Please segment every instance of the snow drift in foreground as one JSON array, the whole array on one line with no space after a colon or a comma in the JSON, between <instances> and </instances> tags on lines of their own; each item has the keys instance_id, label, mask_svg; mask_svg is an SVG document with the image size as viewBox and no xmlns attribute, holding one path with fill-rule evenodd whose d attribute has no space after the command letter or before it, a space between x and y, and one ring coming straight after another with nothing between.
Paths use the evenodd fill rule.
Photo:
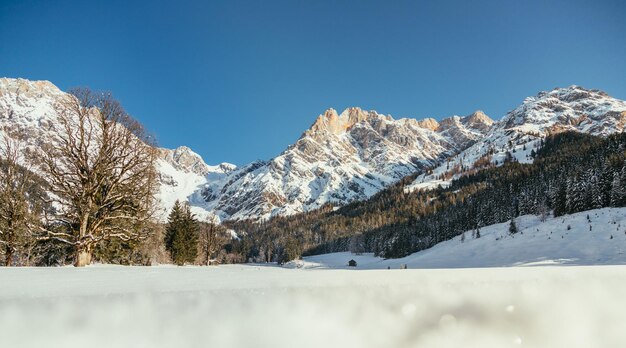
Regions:
<instances>
[{"instance_id":1,"label":"snow drift in foreground","mask_svg":"<svg viewBox=\"0 0 626 348\"><path fill-rule=\"evenodd\" d=\"M488 226L480 229L481 238L472 238L472 231L467 231L463 243L460 236L438 244L431 248L415 253L403 258L385 260L374 256L370 253L356 255L346 252L305 257L303 261L294 261L286 267L313 269L320 268L347 268L347 262L353 258L357 263L357 269L376 269L397 268L405 264L410 268L452 268L475 267L495 267L541 265L626 265L626 208L602 208L554 218L549 218L543 222L535 215L526 215L515 219L519 232L513 235L509 234L509 222Z\"/></svg>"},{"instance_id":2,"label":"snow drift in foreground","mask_svg":"<svg viewBox=\"0 0 626 348\"><path fill-rule=\"evenodd\" d=\"M626 306L626 266L564 267L531 267L433 270L373 270L356 272L344 270L303 271L270 267L239 266L201 267L151 267L94 266L83 269L67 268L26 268L0 269L0 335L3 347L93 347L273 347L438 347L617 347L626 345L626 333L623 329L623 310Z\"/></svg>"}]
</instances>

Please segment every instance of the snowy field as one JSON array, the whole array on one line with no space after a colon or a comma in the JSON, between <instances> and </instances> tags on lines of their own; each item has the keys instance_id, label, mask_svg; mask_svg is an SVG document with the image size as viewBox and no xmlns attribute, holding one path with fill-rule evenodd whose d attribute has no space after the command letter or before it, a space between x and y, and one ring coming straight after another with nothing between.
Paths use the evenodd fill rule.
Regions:
<instances>
[{"instance_id":1,"label":"snowy field","mask_svg":"<svg viewBox=\"0 0 626 348\"><path fill-rule=\"evenodd\" d=\"M0 268L0 347L92 348L129 347L289 347L438 347L625 347L624 312L626 306L625 209L603 209L540 222L536 217L527 216L517 219L520 233L507 237L508 223L481 229L481 238L473 240L469 234L463 243L458 238L399 260L383 260L372 256L343 253L315 256L290 265L293 269L278 266L232 265L213 267L131 267L100 265L83 268ZM351 257L358 262L358 268L342 269ZM400 264L408 264L409 270L399 270Z\"/></svg>"},{"instance_id":2,"label":"snowy field","mask_svg":"<svg viewBox=\"0 0 626 348\"><path fill-rule=\"evenodd\" d=\"M626 266L518 267L511 268L398 270L305 270L249 266L192 267L147 267L93 266L82 269L66 268L35 269L31 268L0 269L0 336L3 347L202 347L517 347L622 347L626 345L623 310L626 306Z\"/></svg>"}]
</instances>

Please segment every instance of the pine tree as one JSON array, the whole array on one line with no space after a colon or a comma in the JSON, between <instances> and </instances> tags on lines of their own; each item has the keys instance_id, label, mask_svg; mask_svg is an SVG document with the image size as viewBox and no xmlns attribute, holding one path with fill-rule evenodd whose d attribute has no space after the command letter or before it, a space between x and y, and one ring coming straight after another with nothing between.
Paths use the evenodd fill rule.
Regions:
<instances>
[{"instance_id":1,"label":"pine tree","mask_svg":"<svg viewBox=\"0 0 626 348\"><path fill-rule=\"evenodd\" d=\"M566 185L560 182L554 192L554 196L552 199L554 206L554 215L555 217L563 215L567 213L567 194Z\"/></svg>"},{"instance_id":2,"label":"pine tree","mask_svg":"<svg viewBox=\"0 0 626 348\"><path fill-rule=\"evenodd\" d=\"M588 208L593 209L601 208L605 205L603 204L604 198L603 189L601 179L601 174L598 170L593 170L590 175L588 184L587 188L587 192Z\"/></svg>"},{"instance_id":3,"label":"pine tree","mask_svg":"<svg viewBox=\"0 0 626 348\"><path fill-rule=\"evenodd\" d=\"M512 235L517 233L518 231L518 229L515 222L515 219L511 219L510 221L509 228L509 233Z\"/></svg>"},{"instance_id":4,"label":"pine tree","mask_svg":"<svg viewBox=\"0 0 626 348\"><path fill-rule=\"evenodd\" d=\"M165 243L166 249L170 254L173 262L178 265L182 265L194 262L197 256L198 240L198 224L190 210L187 204L181 205L177 200L169 216L165 238Z\"/></svg>"},{"instance_id":5,"label":"pine tree","mask_svg":"<svg viewBox=\"0 0 626 348\"><path fill-rule=\"evenodd\" d=\"M624 168L622 169L622 173L618 172L614 172L613 178L610 197L610 202L611 206L616 207L622 206L624 203L624 199L626 188L624 187L626 184L626 179L622 178L626 176Z\"/></svg>"},{"instance_id":6,"label":"pine tree","mask_svg":"<svg viewBox=\"0 0 626 348\"><path fill-rule=\"evenodd\" d=\"M567 208L567 213L574 213L586 210L587 207L585 203L585 181L584 177L580 176L573 179L568 179L567 184L566 200Z\"/></svg>"},{"instance_id":7,"label":"pine tree","mask_svg":"<svg viewBox=\"0 0 626 348\"><path fill-rule=\"evenodd\" d=\"M599 186L598 196L601 201L601 207L608 207L611 203L611 195L613 176L613 171L608 164L604 163L601 169L600 173L598 186Z\"/></svg>"}]
</instances>

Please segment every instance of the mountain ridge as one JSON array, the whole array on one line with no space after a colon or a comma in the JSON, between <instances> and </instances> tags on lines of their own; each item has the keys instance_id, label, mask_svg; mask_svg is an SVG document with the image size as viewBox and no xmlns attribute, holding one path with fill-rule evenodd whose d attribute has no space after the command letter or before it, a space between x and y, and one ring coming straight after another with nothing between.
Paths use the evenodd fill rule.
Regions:
<instances>
[{"instance_id":1,"label":"mountain ridge","mask_svg":"<svg viewBox=\"0 0 626 348\"><path fill-rule=\"evenodd\" d=\"M164 217L176 199L189 201L193 211L203 219L261 219L307 211L329 204L339 206L369 197L383 188L410 174L421 172L410 189L435 187L461 175L480 159L487 156L492 164L502 163L512 152L515 160L530 161L529 153L539 140L546 135L567 130L575 130L601 136L623 131L626 123L626 102L612 98L603 92L573 85L542 92L528 98L496 122L479 110L465 116L450 116L440 120L404 118L395 119L391 116L355 107L347 108L340 113L331 108L320 114L295 142L278 155L266 161L256 161L240 167L227 163L212 166L205 163L202 157L186 146L170 149L159 148L158 170L161 183L157 197ZM0 78L0 125L26 130L32 143L45 135L55 118L54 101L68 95L48 81Z\"/></svg>"}]
</instances>

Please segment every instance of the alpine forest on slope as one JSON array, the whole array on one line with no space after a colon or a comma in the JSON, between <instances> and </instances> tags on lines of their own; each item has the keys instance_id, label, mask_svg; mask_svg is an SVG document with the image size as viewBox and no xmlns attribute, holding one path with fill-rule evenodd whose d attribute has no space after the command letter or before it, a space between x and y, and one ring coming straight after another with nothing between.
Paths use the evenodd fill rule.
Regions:
<instances>
[{"instance_id":1,"label":"alpine forest on slope","mask_svg":"<svg viewBox=\"0 0 626 348\"><path fill-rule=\"evenodd\" d=\"M609 206L626 206L626 133L620 133L604 138L573 132L566 132L544 138L530 154L535 160L530 164L519 163L510 155L502 166L495 166L487 157L477 161L468 173L452 181L449 187L430 190L409 191L405 188L414 181L415 175L408 176L365 201L355 202L337 209L329 205L310 212L258 222L249 221L227 222L228 226L244 236L236 248L247 260L262 261L286 261L300 255L312 255L339 251L370 252L385 258L398 258L430 247L470 230L473 238L480 238L480 227L510 220L520 215L531 214L546 216L551 213L556 216Z\"/></svg>"}]
</instances>

